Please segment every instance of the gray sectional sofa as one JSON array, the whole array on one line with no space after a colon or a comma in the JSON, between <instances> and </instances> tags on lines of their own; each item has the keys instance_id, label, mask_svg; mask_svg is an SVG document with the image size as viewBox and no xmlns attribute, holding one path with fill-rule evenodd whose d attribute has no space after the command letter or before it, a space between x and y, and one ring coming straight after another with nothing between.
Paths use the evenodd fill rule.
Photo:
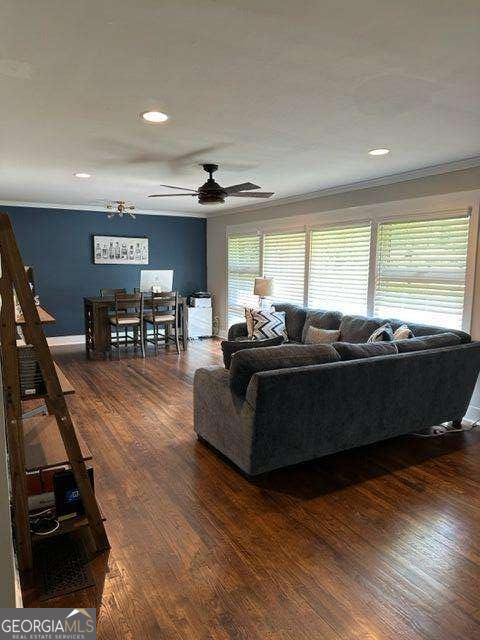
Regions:
<instances>
[{"instance_id":1,"label":"gray sectional sofa","mask_svg":"<svg viewBox=\"0 0 480 640\"><path fill-rule=\"evenodd\" d=\"M466 332L408 323L415 337L409 340L364 346L369 336L387 320L357 316L343 316L338 312L304 309L288 304L275 304L276 309L285 311L287 332L292 344L243 350L233 355L230 371L217 366L197 369L194 382L194 428L199 438L209 443L249 476L313 459L339 451L418 431L442 422L461 420L467 410L480 369L480 342L473 342ZM327 329L340 329L340 343L331 345L302 345L309 325ZM246 326L242 323L231 327L228 339L233 340L246 336ZM399 320L389 319L393 329L404 323Z\"/></svg>"}]
</instances>

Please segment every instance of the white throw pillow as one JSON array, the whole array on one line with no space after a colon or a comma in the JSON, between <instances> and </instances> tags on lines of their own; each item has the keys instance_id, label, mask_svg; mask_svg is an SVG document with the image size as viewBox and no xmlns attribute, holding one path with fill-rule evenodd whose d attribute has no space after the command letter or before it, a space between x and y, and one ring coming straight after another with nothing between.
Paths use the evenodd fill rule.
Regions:
<instances>
[{"instance_id":1,"label":"white throw pillow","mask_svg":"<svg viewBox=\"0 0 480 640\"><path fill-rule=\"evenodd\" d=\"M287 341L287 336L285 324L285 312L260 310L257 311L253 310L252 314L254 326L253 333L253 340L262 340L278 336L282 336Z\"/></svg>"},{"instance_id":2,"label":"white throw pillow","mask_svg":"<svg viewBox=\"0 0 480 640\"><path fill-rule=\"evenodd\" d=\"M409 339L414 337L414 335L410 328L405 324L403 324L397 328L393 334L393 340L398 340Z\"/></svg>"},{"instance_id":3,"label":"white throw pillow","mask_svg":"<svg viewBox=\"0 0 480 640\"><path fill-rule=\"evenodd\" d=\"M249 338L253 338L254 329L254 325L253 312L258 312L256 311L264 310L257 307L246 307L244 310L246 323L247 327L247 334ZM267 311L275 311L274 307L270 305Z\"/></svg>"},{"instance_id":4,"label":"white throw pillow","mask_svg":"<svg viewBox=\"0 0 480 640\"><path fill-rule=\"evenodd\" d=\"M305 344L331 344L339 340L340 336L340 330L329 330L312 326L308 327L305 342Z\"/></svg>"}]
</instances>

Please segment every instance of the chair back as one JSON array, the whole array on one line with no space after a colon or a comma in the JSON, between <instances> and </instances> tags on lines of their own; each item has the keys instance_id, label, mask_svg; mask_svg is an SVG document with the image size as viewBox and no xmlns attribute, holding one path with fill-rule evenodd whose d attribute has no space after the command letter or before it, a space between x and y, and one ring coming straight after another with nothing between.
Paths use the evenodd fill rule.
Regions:
<instances>
[{"instance_id":1,"label":"chair back","mask_svg":"<svg viewBox=\"0 0 480 640\"><path fill-rule=\"evenodd\" d=\"M158 313L167 312L177 318L178 300L178 294L175 290L171 292L152 292L150 301L153 315Z\"/></svg>"},{"instance_id":2,"label":"chair back","mask_svg":"<svg viewBox=\"0 0 480 640\"><path fill-rule=\"evenodd\" d=\"M116 293L126 293L126 289L124 288L101 288L100 291L100 297L103 298L114 298Z\"/></svg>"},{"instance_id":3,"label":"chair back","mask_svg":"<svg viewBox=\"0 0 480 640\"><path fill-rule=\"evenodd\" d=\"M133 293L117 292L114 297L115 301L115 314L116 318L123 317L127 314L141 319L143 318L144 298L143 293Z\"/></svg>"}]
</instances>

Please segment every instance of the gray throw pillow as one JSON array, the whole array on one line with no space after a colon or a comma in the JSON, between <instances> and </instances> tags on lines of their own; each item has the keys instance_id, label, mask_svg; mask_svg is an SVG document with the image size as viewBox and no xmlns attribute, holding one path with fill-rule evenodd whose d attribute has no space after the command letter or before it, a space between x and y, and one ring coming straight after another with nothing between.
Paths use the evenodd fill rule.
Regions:
<instances>
[{"instance_id":1,"label":"gray throw pillow","mask_svg":"<svg viewBox=\"0 0 480 640\"><path fill-rule=\"evenodd\" d=\"M411 352L437 348L450 346L454 346L462 342L461 337L453 333L447 332L446 332L428 336L418 336L413 338L395 341L394 343L397 347L399 353Z\"/></svg>"},{"instance_id":2,"label":"gray throw pillow","mask_svg":"<svg viewBox=\"0 0 480 640\"><path fill-rule=\"evenodd\" d=\"M384 341L388 342L393 340L393 336L394 336L392 327L389 323L385 323L374 331L368 338L367 343L380 342Z\"/></svg>"},{"instance_id":3,"label":"gray throw pillow","mask_svg":"<svg viewBox=\"0 0 480 640\"><path fill-rule=\"evenodd\" d=\"M296 367L315 365L339 361L340 357L334 348L330 345L290 345L272 347L241 351L234 354L231 360L230 371L230 388L239 395L245 395L251 377L257 372Z\"/></svg>"},{"instance_id":4,"label":"gray throw pillow","mask_svg":"<svg viewBox=\"0 0 480 640\"><path fill-rule=\"evenodd\" d=\"M281 335L274 338L266 340L249 340L237 341L239 340L229 341L225 340L221 342L221 349L222 349L224 365L226 369L230 368L231 359L234 353L242 350L263 347L267 347L278 346L282 344L284 339Z\"/></svg>"},{"instance_id":5,"label":"gray throw pillow","mask_svg":"<svg viewBox=\"0 0 480 640\"><path fill-rule=\"evenodd\" d=\"M393 355L398 353L397 343L391 342L377 342L358 344L342 342L335 342L333 346L343 361L353 360L386 355Z\"/></svg>"}]
</instances>

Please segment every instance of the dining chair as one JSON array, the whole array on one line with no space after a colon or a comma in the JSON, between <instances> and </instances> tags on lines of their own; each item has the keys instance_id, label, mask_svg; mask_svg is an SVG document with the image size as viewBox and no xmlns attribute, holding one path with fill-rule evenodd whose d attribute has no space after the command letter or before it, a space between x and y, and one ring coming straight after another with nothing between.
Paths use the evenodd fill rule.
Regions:
<instances>
[{"instance_id":1,"label":"dining chair","mask_svg":"<svg viewBox=\"0 0 480 640\"><path fill-rule=\"evenodd\" d=\"M100 288L100 297L103 298L114 298L116 293L126 293L126 289L124 288Z\"/></svg>"},{"instance_id":2,"label":"dining chair","mask_svg":"<svg viewBox=\"0 0 480 640\"><path fill-rule=\"evenodd\" d=\"M145 355L144 330L143 315L144 317L144 297L142 293L127 293L117 292L114 297L115 305L115 313L109 317L109 322L115 333L110 339L110 345L117 348L120 358L120 346L128 347L129 344L133 344L135 350L140 343L143 359ZM129 336L129 330L133 332ZM120 334L123 329L123 335Z\"/></svg>"},{"instance_id":3,"label":"dining chair","mask_svg":"<svg viewBox=\"0 0 480 640\"><path fill-rule=\"evenodd\" d=\"M149 310L144 313L144 339L155 346L155 353L158 354L158 345L163 342L166 348L171 341L175 344L177 353L180 354L178 331L178 292L152 292L148 301ZM159 331L163 327L163 334ZM148 331L151 326L151 332Z\"/></svg>"}]
</instances>

